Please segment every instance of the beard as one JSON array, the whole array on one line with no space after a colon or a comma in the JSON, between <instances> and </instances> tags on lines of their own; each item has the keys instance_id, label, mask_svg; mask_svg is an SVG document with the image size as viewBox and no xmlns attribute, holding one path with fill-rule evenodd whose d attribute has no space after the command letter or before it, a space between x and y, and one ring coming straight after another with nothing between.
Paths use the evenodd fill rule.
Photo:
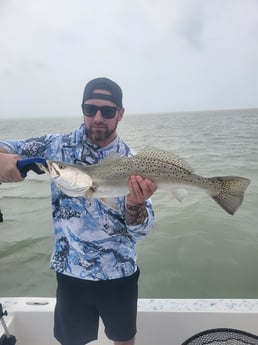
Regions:
<instances>
[{"instance_id":1,"label":"beard","mask_svg":"<svg viewBox=\"0 0 258 345\"><path fill-rule=\"evenodd\" d=\"M113 135L116 131L118 123L118 120L117 120L114 125L113 127L109 128L106 124L100 123L94 123L90 125L87 129L87 137L94 143L100 143L105 141L112 137Z\"/></svg>"}]
</instances>

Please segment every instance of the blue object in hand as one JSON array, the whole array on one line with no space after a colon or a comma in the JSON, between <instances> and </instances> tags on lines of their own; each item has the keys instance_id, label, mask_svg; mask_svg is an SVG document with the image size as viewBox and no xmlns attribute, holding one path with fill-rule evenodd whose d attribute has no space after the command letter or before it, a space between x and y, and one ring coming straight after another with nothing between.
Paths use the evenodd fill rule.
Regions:
<instances>
[{"instance_id":1,"label":"blue object in hand","mask_svg":"<svg viewBox=\"0 0 258 345\"><path fill-rule=\"evenodd\" d=\"M44 174L44 171L40 169L38 165L35 163L40 163L46 166L47 167L46 159L38 157L34 157L32 158L31 158L20 160L17 161L17 168L18 168L20 172L22 177L24 178L27 176L27 172L31 170L38 174Z\"/></svg>"}]
</instances>

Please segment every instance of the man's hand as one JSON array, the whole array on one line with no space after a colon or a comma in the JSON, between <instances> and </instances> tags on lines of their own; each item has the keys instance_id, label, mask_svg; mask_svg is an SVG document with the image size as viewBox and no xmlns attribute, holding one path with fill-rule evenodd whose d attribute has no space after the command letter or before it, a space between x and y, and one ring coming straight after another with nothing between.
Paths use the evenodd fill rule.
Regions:
<instances>
[{"instance_id":1,"label":"man's hand","mask_svg":"<svg viewBox=\"0 0 258 345\"><path fill-rule=\"evenodd\" d=\"M130 225L137 225L143 223L147 215L147 211L145 205L145 200L151 197L153 193L157 190L156 184L152 181L148 179L145 179L140 176L131 176L129 180L128 185L130 193L127 195L126 206L126 222Z\"/></svg>"},{"instance_id":2,"label":"man's hand","mask_svg":"<svg viewBox=\"0 0 258 345\"><path fill-rule=\"evenodd\" d=\"M17 167L17 160L19 159L19 155L4 153L0 153L0 182L18 182L23 181L23 177L21 176L20 172Z\"/></svg>"},{"instance_id":3,"label":"man's hand","mask_svg":"<svg viewBox=\"0 0 258 345\"><path fill-rule=\"evenodd\" d=\"M157 190L157 188L156 184L152 181L148 179L145 179L140 176L131 176L128 183L130 193L127 197L127 204L131 205L135 205L144 203L144 201L151 197L153 193Z\"/></svg>"}]
</instances>

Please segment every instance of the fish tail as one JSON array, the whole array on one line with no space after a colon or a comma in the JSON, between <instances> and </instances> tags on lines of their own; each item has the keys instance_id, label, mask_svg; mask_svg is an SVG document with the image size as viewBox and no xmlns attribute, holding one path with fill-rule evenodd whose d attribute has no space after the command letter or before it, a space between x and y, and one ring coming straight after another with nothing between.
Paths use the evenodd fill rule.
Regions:
<instances>
[{"instance_id":1,"label":"fish tail","mask_svg":"<svg viewBox=\"0 0 258 345\"><path fill-rule=\"evenodd\" d=\"M224 176L222 177L214 177L210 179L215 187L213 191L209 193L212 198L227 212L231 215L233 215L242 203L244 197L244 193L251 181L248 179L242 177L232 176ZM220 186L220 188L217 187Z\"/></svg>"}]
</instances>

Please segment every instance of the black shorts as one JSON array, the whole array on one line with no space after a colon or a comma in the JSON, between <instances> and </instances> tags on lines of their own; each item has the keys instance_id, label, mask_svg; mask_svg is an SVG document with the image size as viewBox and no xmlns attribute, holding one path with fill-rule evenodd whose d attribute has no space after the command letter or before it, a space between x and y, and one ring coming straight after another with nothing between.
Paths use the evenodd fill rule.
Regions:
<instances>
[{"instance_id":1,"label":"black shorts","mask_svg":"<svg viewBox=\"0 0 258 345\"><path fill-rule=\"evenodd\" d=\"M128 277L103 281L91 281L71 277L57 273L57 295L55 311L55 315L54 334L57 340L63 345L83 345L91 341L96 340L98 335L99 317L102 319L107 337L114 341L127 341L133 338L136 333L136 325L137 307L139 268L135 273Z\"/></svg>"}]
</instances>

